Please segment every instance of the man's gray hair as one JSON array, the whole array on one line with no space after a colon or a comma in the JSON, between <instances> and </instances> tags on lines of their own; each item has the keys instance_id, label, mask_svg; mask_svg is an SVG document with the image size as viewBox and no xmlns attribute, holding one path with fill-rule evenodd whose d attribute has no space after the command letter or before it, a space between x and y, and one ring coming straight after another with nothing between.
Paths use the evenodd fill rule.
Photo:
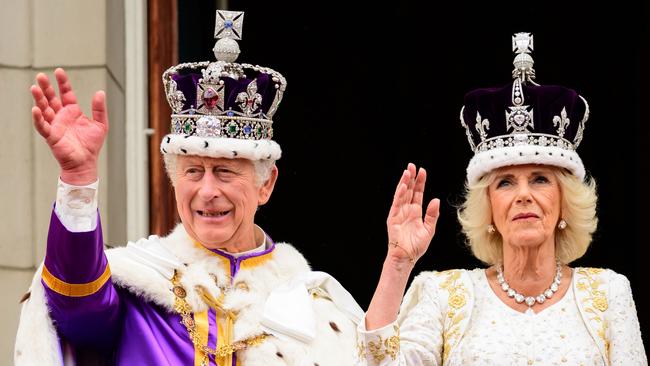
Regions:
<instances>
[{"instance_id":1,"label":"man's gray hair","mask_svg":"<svg viewBox=\"0 0 650 366\"><path fill-rule=\"evenodd\" d=\"M275 160L253 160L254 169L255 173L255 184L259 187L263 185L270 177L273 166L275 166ZM175 186L176 170L177 159L178 155L176 154L163 154L166 172L173 186Z\"/></svg>"}]
</instances>

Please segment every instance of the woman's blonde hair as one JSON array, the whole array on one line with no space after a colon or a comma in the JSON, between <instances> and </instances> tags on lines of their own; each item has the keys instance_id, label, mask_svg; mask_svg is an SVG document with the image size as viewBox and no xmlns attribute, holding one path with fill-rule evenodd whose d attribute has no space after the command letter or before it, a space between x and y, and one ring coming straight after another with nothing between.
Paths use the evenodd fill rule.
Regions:
<instances>
[{"instance_id":1,"label":"woman's blonde hair","mask_svg":"<svg viewBox=\"0 0 650 366\"><path fill-rule=\"evenodd\" d=\"M597 197L595 180L589 177L583 182L573 174L561 168L554 168L553 171L559 182L561 194L561 218L568 222L565 230L555 230L555 253L561 263L567 264L581 257L586 251L592 240L592 235L596 229L598 220L596 216ZM480 179L476 184L466 187L463 204L458 208L457 215L463 231L467 238L467 243L475 257L488 265L492 265L502 261L503 251L502 236L497 233L490 234L487 229L492 222L492 210L487 188L496 180L496 171L492 171Z\"/></svg>"}]
</instances>

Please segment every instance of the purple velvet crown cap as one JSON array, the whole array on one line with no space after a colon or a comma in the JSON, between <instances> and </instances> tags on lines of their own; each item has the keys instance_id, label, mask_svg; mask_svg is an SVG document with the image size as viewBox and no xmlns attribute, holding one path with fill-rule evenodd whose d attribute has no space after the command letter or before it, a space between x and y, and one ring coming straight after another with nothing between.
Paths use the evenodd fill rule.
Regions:
<instances>
[{"instance_id":1,"label":"purple velvet crown cap","mask_svg":"<svg viewBox=\"0 0 650 366\"><path fill-rule=\"evenodd\" d=\"M161 153L166 154L183 154L213 157L242 158L253 160L278 160L281 155L281 149L273 139L273 117L279 105L286 87L286 81L281 74L269 68L255 65L234 62L239 54L239 47L236 40L241 39L241 29L243 21L243 12L223 11L218 10L214 37L219 38L213 49L217 60L179 64L166 70L162 77L168 102L173 111L171 117L171 133L164 137L161 143Z\"/></svg>"},{"instance_id":2,"label":"purple velvet crown cap","mask_svg":"<svg viewBox=\"0 0 650 366\"><path fill-rule=\"evenodd\" d=\"M182 110L187 111L196 109L195 113L200 113L197 111L204 108L203 114L211 114L209 110L214 108L214 115L230 110L243 114L243 106L253 106L254 98L247 98L247 103L242 105L242 101L237 98L241 93L246 93L251 82L255 81L257 85L257 92L260 96L260 102L255 104L255 108L251 110L251 114L261 114L267 117L273 117L269 113L274 100L279 91L274 85L278 84L272 81L272 76L268 73L250 68L245 70L245 76L236 79L231 77L220 77L219 80L223 82L222 86L224 90L223 96L219 94L217 88L201 88L201 82L202 78L201 69L182 69L170 76L177 85L177 90L183 94ZM221 98L223 103L219 103Z\"/></svg>"},{"instance_id":3,"label":"purple velvet crown cap","mask_svg":"<svg viewBox=\"0 0 650 366\"><path fill-rule=\"evenodd\" d=\"M589 108L586 100L575 91L567 87L554 85L540 85L534 82L533 60L528 53L532 50L532 35L519 33L513 37L513 50L519 51L515 60L514 81L501 87L476 89L467 93L464 98L464 104L460 114L461 123L465 130L468 142L475 154L467 166L467 180L470 185L478 182L482 176L495 169L512 165L535 164L551 165L566 168L579 178L584 180L585 170L576 150L582 139L586 121L589 115ZM530 41L519 48L515 46L515 37L519 40L523 38Z\"/></svg>"}]
</instances>

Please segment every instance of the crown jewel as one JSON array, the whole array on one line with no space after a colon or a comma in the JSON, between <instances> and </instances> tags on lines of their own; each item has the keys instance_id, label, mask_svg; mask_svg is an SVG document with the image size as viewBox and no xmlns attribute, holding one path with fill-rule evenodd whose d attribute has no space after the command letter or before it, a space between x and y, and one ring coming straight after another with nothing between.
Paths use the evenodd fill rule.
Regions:
<instances>
[{"instance_id":1,"label":"crown jewel","mask_svg":"<svg viewBox=\"0 0 650 366\"><path fill-rule=\"evenodd\" d=\"M517 54L513 62L515 67L512 73L513 78L518 78L523 82L528 81L534 84L533 80L535 77L535 72L533 68L534 62L532 57L530 54L534 49L533 38L533 34L521 32L523 33L517 33L512 36L512 51Z\"/></svg>"},{"instance_id":2,"label":"crown jewel","mask_svg":"<svg viewBox=\"0 0 650 366\"><path fill-rule=\"evenodd\" d=\"M170 152L170 147L177 147L172 151L191 151L199 155L204 154L195 149L187 149L169 145L176 137L181 136L187 139L204 138L200 144L207 148L211 145L228 143L243 146L241 141L230 141L226 139L245 140L271 140L273 136L272 119L279 105L286 87L286 80L281 74L269 68L243 63L234 63L240 52L237 40L242 40L243 12L217 10L214 36L218 39L213 49L217 61L183 63L170 68L162 75L167 99L172 110L170 139L164 139L161 147L163 153ZM277 159L280 155L279 146L273 142L273 151L269 154L260 154L256 151L253 156ZM213 151L204 153L211 156L224 155ZM257 151L262 145L257 143L250 145ZM239 156L240 151L231 155ZM204 140L209 137L216 140Z\"/></svg>"},{"instance_id":3,"label":"crown jewel","mask_svg":"<svg viewBox=\"0 0 650 366\"><path fill-rule=\"evenodd\" d=\"M531 53L533 49L533 35L528 33L517 33L512 38L512 49L515 54L512 73L513 81L506 86L473 90L465 95L463 107L460 114L461 125L465 128L469 145L475 154L468 167L468 182L475 182L485 173L496 168L509 165L530 164L546 164L559 166L569 169L580 178L584 178L584 168L580 159L575 150L581 141L586 121L589 115L589 108L585 99L573 90L562 86L548 85L540 85L535 82L534 62ZM476 121L469 124L465 121Z\"/></svg>"},{"instance_id":4,"label":"crown jewel","mask_svg":"<svg viewBox=\"0 0 650 366\"><path fill-rule=\"evenodd\" d=\"M238 44L236 40L242 40L242 29L244 14L243 12L227 11L218 10L215 25L215 30L214 37L218 39L214 46L213 51L217 60L228 62L234 62L237 58L240 52Z\"/></svg>"}]
</instances>

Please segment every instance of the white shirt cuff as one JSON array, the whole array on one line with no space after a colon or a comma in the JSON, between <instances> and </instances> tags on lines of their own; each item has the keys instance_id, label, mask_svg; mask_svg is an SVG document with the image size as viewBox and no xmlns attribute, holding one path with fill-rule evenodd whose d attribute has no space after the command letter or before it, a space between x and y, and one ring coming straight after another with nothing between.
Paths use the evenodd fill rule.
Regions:
<instances>
[{"instance_id":1,"label":"white shirt cuff","mask_svg":"<svg viewBox=\"0 0 650 366\"><path fill-rule=\"evenodd\" d=\"M398 325L397 320L382 327L372 330L367 330L365 326L365 315L358 324L357 329L358 333L363 336L372 337L381 336L383 337L387 335L390 336L394 331L394 327Z\"/></svg>"},{"instance_id":2,"label":"white shirt cuff","mask_svg":"<svg viewBox=\"0 0 650 366\"><path fill-rule=\"evenodd\" d=\"M58 181L55 212L61 222L69 232L86 232L96 230L98 216L97 212L98 204L98 181L84 186L77 186L68 184L64 182L59 177Z\"/></svg>"}]
</instances>

